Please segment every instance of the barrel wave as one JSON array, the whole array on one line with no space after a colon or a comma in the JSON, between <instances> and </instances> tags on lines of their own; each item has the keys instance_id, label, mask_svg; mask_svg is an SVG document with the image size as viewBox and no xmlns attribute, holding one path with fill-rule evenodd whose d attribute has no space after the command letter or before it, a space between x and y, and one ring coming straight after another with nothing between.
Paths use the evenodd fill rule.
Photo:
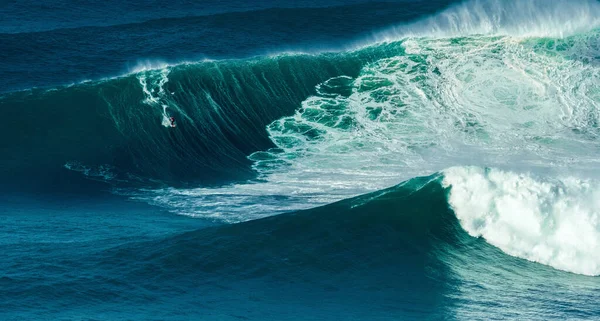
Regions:
<instances>
[{"instance_id":1,"label":"barrel wave","mask_svg":"<svg viewBox=\"0 0 600 321\"><path fill-rule=\"evenodd\" d=\"M211 227L123 244L65 260L49 279L58 296L79 288L61 280L75 271L86 271L81 288L120 298L121 302L104 302L87 310L100 315L134 303L164 301L139 312L139 316L160 317L161 306L176 306L183 312L202 302L206 319L297 319L292 310L316 319L442 319L537 319L592 318L598 315L596 276L600 275L600 175L596 174L600 161L600 4L596 1L518 1L472 0L446 7L433 14L419 15L323 50L285 52L248 58L207 60L174 64L148 63L123 76L48 89L33 89L2 94L0 108L11 122L0 128L0 150L4 156L0 170L1 191L81 192L82 187L110 192L116 196L164 210L172 217L196 218ZM2 279L15 305L26 296L35 301L38 290L34 285L22 293L17 274ZM316 297L323 306L316 312L306 308ZM70 311L57 316L71 319L80 314ZM150 289L167 288L159 299ZM175 117L178 126L172 128L168 117ZM109 281L93 277L107 273ZM365 297L372 309L363 309Z\"/></svg>"}]
</instances>

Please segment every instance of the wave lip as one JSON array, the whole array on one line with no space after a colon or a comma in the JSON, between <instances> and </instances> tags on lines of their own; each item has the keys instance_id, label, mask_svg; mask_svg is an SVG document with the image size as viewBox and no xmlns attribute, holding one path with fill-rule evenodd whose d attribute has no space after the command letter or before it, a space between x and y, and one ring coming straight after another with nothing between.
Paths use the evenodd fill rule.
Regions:
<instances>
[{"instance_id":1,"label":"wave lip","mask_svg":"<svg viewBox=\"0 0 600 321\"><path fill-rule=\"evenodd\" d=\"M511 1L493 0L473 0L461 3L430 17L411 24L405 24L393 27L377 34L375 37L377 41L391 41L411 37L427 37L438 38L457 37L471 35L498 35L520 37L563 37L589 31L600 27L600 4L593 0L579 0L575 1L559 0L515 0Z\"/></svg>"},{"instance_id":2,"label":"wave lip","mask_svg":"<svg viewBox=\"0 0 600 321\"><path fill-rule=\"evenodd\" d=\"M477 167L455 167L444 171L443 186L450 187L449 202L464 229L473 237L483 237L489 243L499 248L508 254L551 266L557 269L591 276L600 275L600 229L600 182L569 177L558 179L541 179L528 174L520 174L494 169L485 169Z\"/></svg>"}]
</instances>

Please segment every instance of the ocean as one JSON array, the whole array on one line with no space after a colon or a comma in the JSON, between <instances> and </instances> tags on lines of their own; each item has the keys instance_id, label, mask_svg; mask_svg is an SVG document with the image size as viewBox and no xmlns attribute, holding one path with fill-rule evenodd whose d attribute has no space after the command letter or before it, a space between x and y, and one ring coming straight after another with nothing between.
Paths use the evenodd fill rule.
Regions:
<instances>
[{"instance_id":1,"label":"ocean","mask_svg":"<svg viewBox=\"0 0 600 321\"><path fill-rule=\"evenodd\" d=\"M600 320L600 173L600 2L593 0L442 0L206 1L24 0L0 4L0 109L5 121L0 136L0 320Z\"/></svg>"}]
</instances>

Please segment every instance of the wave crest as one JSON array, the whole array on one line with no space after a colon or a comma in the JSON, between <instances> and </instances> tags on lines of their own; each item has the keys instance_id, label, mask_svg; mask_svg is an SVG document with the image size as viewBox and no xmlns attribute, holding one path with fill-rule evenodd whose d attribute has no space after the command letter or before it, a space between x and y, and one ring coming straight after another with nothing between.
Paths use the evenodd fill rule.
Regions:
<instances>
[{"instance_id":1,"label":"wave crest","mask_svg":"<svg viewBox=\"0 0 600 321\"><path fill-rule=\"evenodd\" d=\"M519 37L563 37L592 30L600 27L600 4L594 0L579 0L575 1L561 0L515 0L511 1L493 0L474 0L461 3L430 17L411 24L405 24L393 27L377 34L375 37L377 41L387 41L401 39L408 37L457 37L471 35L501 35Z\"/></svg>"},{"instance_id":2,"label":"wave crest","mask_svg":"<svg viewBox=\"0 0 600 321\"><path fill-rule=\"evenodd\" d=\"M600 235L600 182L571 177L551 179L543 179L527 174L522 174L494 169L485 169L477 167L456 167L444 171L443 185L450 187L449 202L464 229L472 236L485 238L486 241L511 255L548 265L561 270L587 275L600 275Z\"/></svg>"}]
</instances>

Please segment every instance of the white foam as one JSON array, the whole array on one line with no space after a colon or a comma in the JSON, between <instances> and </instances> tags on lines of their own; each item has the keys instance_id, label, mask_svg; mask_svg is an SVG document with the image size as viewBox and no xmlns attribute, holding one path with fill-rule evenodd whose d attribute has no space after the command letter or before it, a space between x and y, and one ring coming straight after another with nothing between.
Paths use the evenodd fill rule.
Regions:
<instances>
[{"instance_id":1,"label":"white foam","mask_svg":"<svg viewBox=\"0 0 600 321\"><path fill-rule=\"evenodd\" d=\"M284 212L304 209L330 203L339 199L340 195L317 195L316 188L313 194L309 191L291 190L279 184L237 184L216 189L212 188L199 188L185 189L167 188L150 190L124 189L119 190L120 194L128 196L132 199L139 200L164 208L175 214L233 223L260 218Z\"/></svg>"},{"instance_id":2,"label":"white foam","mask_svg":"<svg viewBox=\"0 0 600 321\"><path fill-rule=\"evenodd\" d=\"M316 88L319 95L311 97L302 103L302 108L293 116L280 119L268 127L269 135L280 150L252 155L256 170L268 180L303 182L319 182L325 186L339 186L348 181L359 181L350 192L365 191L358 187L382 187L424 173L430 173L455 164L475 163L578 168L588 170L598 163L597 153L590 146L599 147L594 126L598 118L600 70L575 60L545 53L509 38L480 37L459 43L448 40L412 40L404 43L406 55L383 59L365 67L357 79L334 78ZM344 87L352 93L347 97L336 94L337 87ZM331 94L322 91L332 87Z\"/></svg>"},{"instance_id":3,"label":"white foam","mask_svg":"<svg viewBox=\"0 0 600 321\"><path fill-rule=\"evenodd\" d=\"M76 161L70 161L63 165L63 167L69 170L79 172L89 178L98 180L106 182L115 181L116 179L116 175L114 172L114 167L106 164L97 166L87 166L80 162Z\"/></svg>"},{"instance_id":4,"label":"white foam","mask_svg":"<svg viewBox=\"0 0 600 321\"><path fill-rule=\"evenodd\" d=\"M444 171L444 185L451 187L449 202L465 230L474 237L481 237L508 254L548 265L558 269L586 275L600 275L600 196L600 181L572 177L554 178L542 178L527 174L522 174L494 169L484 169L477 167L456 167Z\"/></svg>"},{"instance_id":5,"label":"white foam","mask_svg":"<svg viewBox=\"0 0 600 321\"><path fill-rule=\"evenodd\" d=\"M600 2L593 0L472 0L455 5L444 11L413 23L400 25L378 33L374 36L376 41L389 41L401 39L408 37L455 37L475 35L502 35L516 37L563 37L589 31L600 27Z\"/></svg>"},{"instance_id":6,"label":"white foam","mask_svg":"<svg viewBox=\"0 0 600 321\"><path fill-rule=\"evenodd\" d=\"M143 72L138 72L137 77L144 93L145 98L143 102L151 106L159 104L161 97L165 95L165 91L164 86L169 80L168 76L170 72L170 68L164 68L160 69Z\"/></svg>"}]
</instances>

